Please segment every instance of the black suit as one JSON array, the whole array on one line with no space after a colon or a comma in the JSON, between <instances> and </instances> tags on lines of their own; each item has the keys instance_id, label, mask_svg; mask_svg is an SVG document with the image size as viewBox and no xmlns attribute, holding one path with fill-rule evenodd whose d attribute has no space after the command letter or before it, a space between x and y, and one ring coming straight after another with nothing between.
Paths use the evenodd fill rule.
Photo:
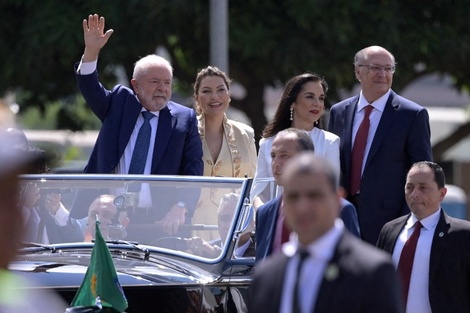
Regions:
<instances>
[{"instance_id":1,"label":"black suit","mask_svg":"<svg viewBox=\"0 0 470 313\"><path fill-rule=\"evenodd\" d=\"M447 312L457 313L462 312L470 312L470 222L463 220L450 217L441 210L440 218L435 230L432 242L429 269L429 297L432 313ZM407 215L391 221L384 226L379 236L377 244L378 247L392 254L398 237L406 223L410 215Z\"/></svg>"},{"instance_id":2,"label":"black suit","mask_svg":"<svg viewBox=\"0 0 470 313\"><path fill-rule=\"evenodd\" d=\"M336 266L339 270L338 276L333 279L324 277L321 283L317 297L314 312L319 313L329 312L333 313L370 312L402 312L401 291L394 267L389 257L370 245L361 241L346 231L344 232L336 246L334 254L327 267ZM249 293L249 311L253 313L274 313L279 311L284 279L284 275L289 259L282 252L266 258L255 270L253 283Z\"/></svg>"}]
</instances>

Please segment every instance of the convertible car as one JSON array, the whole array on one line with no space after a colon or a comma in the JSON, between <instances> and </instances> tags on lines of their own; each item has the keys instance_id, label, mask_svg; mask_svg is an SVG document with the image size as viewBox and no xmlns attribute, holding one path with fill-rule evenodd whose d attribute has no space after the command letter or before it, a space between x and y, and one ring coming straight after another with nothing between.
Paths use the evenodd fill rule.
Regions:
<instances>
[{"instance_id":1,"label":"convertible car","mask_svg":"<svg viewBox=\"0 0 470 313\"><path fill-rule=\"evenodd\" d=\"M252 180L245 178L120 175L22 175L20 206L35 210L41 219L39 225L26 229L25 240L16 261L11 264L11 270L35 282L40 288L54 290L70 305L85 276L93 247L96 221L109 249L123 290L128 302L127 312L246 312L247 291L254 266L254 213L250 203L249 193ZM57 199L59 208L53 216L48 210L53 199Z\"/></svg>"}]
</instances>

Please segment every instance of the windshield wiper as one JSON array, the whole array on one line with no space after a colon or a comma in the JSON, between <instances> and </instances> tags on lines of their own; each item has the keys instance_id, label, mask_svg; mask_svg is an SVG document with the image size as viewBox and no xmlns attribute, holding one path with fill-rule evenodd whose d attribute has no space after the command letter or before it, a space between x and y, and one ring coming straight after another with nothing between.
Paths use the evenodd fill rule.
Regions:
<instances>
[{"instance_id":1,"label":"windshield wiper","mask_svg":"<svg viewBox=\"0 0 470 313\"><path fill-rule=\"evenodd\" d=\"M33 242L22 242L22 248L26 248L35 247L41 248L45 250L49 250L54 253L55 251L56 253L56 247L55 247L51 245L41 244Z\"/></svg>"},{"instance_id":2,"label":"windshield wiper","mask_svg":"<svg viewBox=\"0 0 470 313\"><path fill-rule=\"evenodd\" d=\"M139 246L137 242L132 242L121 240L106 240L106 243L119 245L122 244L133 247L135 249L144 252L144 261L148 261L150 256L150 252L147 248L141 247Z\"/></svg>"}]
</instances>

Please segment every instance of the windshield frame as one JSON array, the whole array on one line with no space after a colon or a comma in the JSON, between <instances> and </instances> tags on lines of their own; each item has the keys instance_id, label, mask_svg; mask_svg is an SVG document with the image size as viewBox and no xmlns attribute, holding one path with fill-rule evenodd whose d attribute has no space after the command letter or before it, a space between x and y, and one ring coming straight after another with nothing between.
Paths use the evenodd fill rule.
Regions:
<instances>
[{"instance_id":1,"label":"windshield frame","mask_svg":"<svg viewBox=\"0 0 470 313\"><path fill-rule=\"evenodd\" d=\"M65 189L69 189L70 185L77 184L72 188L79 188L80 185L84 185L97 183L109 187L137 183L163 183L169 186L173 185L182 187L217 188L215 189L226 188L237 189L240 196L231 221L226 244L224 244L220 253L217 257L207 257L162 247L153 246L146 243L137 243L138 249L147 249L152 255L156 253L164 255L171 255L206 263L214 264L228 258L235 258L232 253L236 247L236 243L243 231L242 227L246 227L246 223L241 223L240 218L246 218L247 203L249 203L249 195L252 179L248 178L215 177L195 176L146 175L88 174L38 174L34 175L21 175L20 179L22 183L29 182L34 182L42 186L41 190L60 186ZM45 244L42 250L40 246L33 249L31 245L24 245L23 253L27 251L42 251L45 253L56 253L51 247L58 247L62 251L66 251L68 247L72 250L81 247L88 250L91 246L84 241L81 246L79 242L63 242L61 243L51 243ZM133 244L137 244L131 240L123 239L122 243L111 241L107 244L115 249L121 246L126 250L130 249L126 240Z\"/></svg>"}]
</instances>

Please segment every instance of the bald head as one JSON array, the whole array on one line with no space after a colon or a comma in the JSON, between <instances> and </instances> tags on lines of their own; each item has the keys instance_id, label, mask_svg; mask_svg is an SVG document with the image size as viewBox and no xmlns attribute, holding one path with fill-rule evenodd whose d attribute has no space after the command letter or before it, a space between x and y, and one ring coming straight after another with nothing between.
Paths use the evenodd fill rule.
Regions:
<instances>
[{"instance_id":1,"label":"bald head","mask_svg":"<svg viewBox=\"0 0 470 313\"><path fill-rule=\"evenodd\" d=\"M357 52L354 58L354 65L356 65L363 64L367 62L371 56L379 54L384 54L389 56L392 62L392 64L395 64L395 58L392 53L391 53L386 49L380 46L371 46L364 48Z\"/></svg>"}]
</instances>

